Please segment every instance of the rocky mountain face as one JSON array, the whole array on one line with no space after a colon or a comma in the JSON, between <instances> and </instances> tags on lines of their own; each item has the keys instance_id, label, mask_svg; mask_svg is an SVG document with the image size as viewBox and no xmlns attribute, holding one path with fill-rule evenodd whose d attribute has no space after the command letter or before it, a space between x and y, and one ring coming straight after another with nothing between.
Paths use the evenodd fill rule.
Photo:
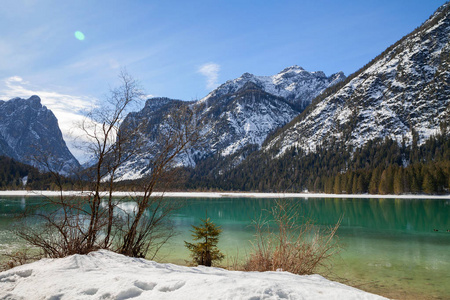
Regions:
<instances>
[{"instance_id":1,"label":"rocky mountain face","mask_svg":"<svg viewBox=\"0 0 450 300\"><path fill-rule=\"evenodd\" d=\"M137 112L129 113L121 125L121 131L126 127L129 132L139 138L139 141L130 141L123 145L124 149L124 157L127 157L126 161L120 166L116 173L119 180L132 180L141 178L151 170L152 161L159 151L163 151L164 146L166 129L169 125L167 120L171 113L175 113L183 107L189 106L192 103L163 97L152 98L147 100L143 109ZM188 166L192 164L190 154L182 153L179 163Z\"/></svg>"},{"instance_id":2,"label":"rocky mountain face","mask_svg":"<svg viewBox=\"0 0 450 300\"><path fill-rule=\"evenodd\" d=\"M129 114L124 121L124 126L141 126L140 131L145 137L145 144L142 149L158 149L164 142L163 130L167 127L166 120L167 116L175 112L184 106L195 112L197 122L202 123L200 127L202 139L197 145L188 149L177 157L174 165L194 167L198 161L214 155L225 156L232 154L250 144L255 144L260 146L270 132L284 125L298 114L297 110L283 98L266 93L250 82L233 94L215 98L206 106L204 102L197 102L191 103L165 98L155 98L147 100L145 107L139 112ZM152 151L146 150L135 155L122 166L118 171L120 179L133 179L140 178L150 170L149 162L151 162L154 155Z\"/></svg>"},{"instance_id":3,"label":"rocky mountain face","mask_svg":"<svg viewBox=\"0 0 450 300\"><path fill-rule=\"evenodd\" d=\"M249 73L245 73L240 77L236 79L228 81L220 86L205 97L199 102L206 102L213 101L226 95L231 95L237 92L245 85L250 82L263 91L272 95L284 98L289 103L293 105L297 110L301 111L312 102L311 101L325 89L342 81L347 77L341 72L336 73L328 77L321 71L309 72L298 66L294 65L283 70L277 74L272 76L256 76Z\"/></svg>"},{"instance_id":4,"label":"rocky mountain face","mask_svg":"<svg viewBox=\"0 0 450 300\"><path fill-rule=\"evenodd\" d=\"M37 96L33 96L28 99L15 98L8 101L0 101L0 155L4 155L15 159L21 162L39 167L44 170L46 167L35 159L42 160L48 158L49 165L52 169L62 173L69 173L72 168L80 166L78 162L68 149L65 143L56 118L53 113L41 104L41 99Z\"/></svg>"},{"instance_id":5,"label":"rocky mountain face","mask_svg":"<svg viewBox=\"0 0 450 300\"><path fill-rule=\"evenodd\" d=\"M439 132L441 125L448 121L450 114L450 4L445 4L420 27L387 49L367 65L344 81L325 91L300 115L290 122L282 132L266 143L265 148L275 150L279 156L292 147L299 147L306 151L315 151L316 146L326 146L339 141L348 146L360 147L370 140L388 137L411 144L414 139L420 144L433 134Z\"/></svg>"},{"instance_id":6,"label":"rocky mountain face","mask_svg":"<svg viewBox=\"0 0 450 300\"><path fill-rule=\"evenodd\" d=\"M180 105L188 105L196 114L198 119L202 124L200 128L205 142L180 155L176 164L182 166L195 166L197 162L211 156L223 157L234 154L249 145L256 145L257 150L269 134L289 122L307 106L315 96L328 87L341 81L346 77L341 72L328 77L322 72L308 72L297 66L292 66L273 76L257 76L247 73L236 79L228 81L197 102L185 102L164 98L149 99L141 112L129 114L123 124L141 124L146 121L146 128L143 133L149 144L157 143L159 128L164 127L164 120L173 108ZM153 155L149 152L137 155L126 163L118 172L120 179L132 179L139 178L148 171L148 163Z\"/></svg>"},{"instance_id":7,"label":"rocky mountain face","mask_svg":"<svg viewBox=\"0 0 450 300\"><path fill-rule=\"evenodd\" d=\"M205 125L206 139L210 142L203 148L204 156L212 154L218 154L225 156L232 154L249 144L261 145L269 133L278 128L284 125L294 118L299 112L294 105L290 103L283 97L275 96L264 91L256 84L250 81L231 94L222 95L218 94L214 97L210 97L208 102L209 106L204 101L194 105L205 104L202 110L202 118L206 121Z\"/></svg>"}]
</instances>

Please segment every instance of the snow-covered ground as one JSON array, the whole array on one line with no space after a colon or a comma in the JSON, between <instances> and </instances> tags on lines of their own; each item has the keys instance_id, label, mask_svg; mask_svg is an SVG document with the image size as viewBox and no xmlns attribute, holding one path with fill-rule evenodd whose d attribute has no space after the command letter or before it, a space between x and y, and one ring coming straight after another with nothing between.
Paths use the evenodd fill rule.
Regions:
<instances>
[{"instance_id":1,"label":"snow-covered ground","mask_svg":"<svg viewBox=\"0 0 450 300\"><path fill-rule=\"evenodd\" d=\"M313 193L262 193L240 192L166 192L163 196L170 197L201 198L231 198L229 197L238 198L375 198L408 199L450 199L450 195L418 195L414 194L396 195L383 195L361 194L335 194ZM59 196L60 193L55 191L37 191L15 190L9 191L0 191L0 196ZM80 196L87 195L87 192L69 191L64 191L63 195L78 195ZM118 197L128 196L132 194L134 195L137 193L123 192L115 192L114 195ZM153 196L159 196L163 193L156 192L158 193L153 193Z\"/></svg>"},{"instance_id":2,"label":"snow-covered ground","mask_svg":"<svg viewBox=\"0 0 450 300\"><path fill-rule=\"evenodd\" d=\"M387 299L336 282L330 281L318 275L302 276L296 275L286 272L250 272L230 271L218 268L198 267L186 267L170 264L162 264L147 260L128 257L104 250L85 255L75 255L60 259L45 259L0 273L0 299L161 299L255 299Z\"/></svg>"}]
</instances>

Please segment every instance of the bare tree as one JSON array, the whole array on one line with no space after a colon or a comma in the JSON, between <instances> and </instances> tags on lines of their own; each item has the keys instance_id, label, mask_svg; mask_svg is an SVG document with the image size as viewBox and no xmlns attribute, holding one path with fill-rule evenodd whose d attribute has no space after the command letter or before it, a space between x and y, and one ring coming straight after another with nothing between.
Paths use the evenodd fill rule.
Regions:
<instances>
[{"instance_id":1,"label":"bare tree","mask_svg":"<svg viewBox=\"0 0 450 300\"><path fill-rule=\"evenodd\" d=\"M177 208L176 204L164 201L162 197L158 198L151 197L156 187L162 178L166 180L172 176L165 176L172 169L176 157L186 148L191 147L199 141L200 137L198 129L199 121L191 107L184 105L174 110L168 114L162 127L156 143L152 143L151 149L143 148L154 155L150 167L151 171L150 174L140 181L139 189L144 193L140 196L136 196L134 200L137 205L137 209L127 224L118 252L130 256L144 256L148 249L152 240L149 236L157 226L167 219L167 215ZM149 215L144 214L149 210L151 211Z\"/></svg>"},{"instance_id":2,"label":"bare tree","mask_svg":"<svg viewBox=\"0 0 450 300\"><path fill-rule=\"evenodd\" d=\"M158 128L156 138L150 142L146 139L145 130L151 125L142 120L137 123L132 119L125 123L123 122L131 107L141 99L142 93L138 83L123 70L119 76L122 83L120 87L112 90L105 104L93 110L85 119L80 126L89 141L86 145L93 158L94 163L79 176L89 187L89 192L82 198L64 196L62 185L59 199L49 199L48 204L53 208L37 214L44 221L39 229L33 229L28 226L19 230L19 235L33 245L43 249L46 256L61 257L76 253L83 254L99 249L109 249L130 256L144 257L150 252L153 258L160 248L174 232L168 221L171 213L178 208L178 204L153 195L157 186L163 186L171 177L174 163L181 152L196 144L200 138L198 127L202 124L198 119L198 115L190 105L180 104L167 113ZM119 184L118 172L131 158L135 158L144 153L147 155L149 162L148 171L142 179L126 184ZM114 197L114 193L119 187L138 192L122 198ZM55 172L55 178L59 179L59 174ZM133 208L127 210L125 206ZM160 183L163 178L166 182Z\"/></svg>"},{"instance_id":3,"label":"bare tree","mask_svg":"<svg viewBox=\"0 0 450 300\"><path fill-rule=\"evenodd\" d=\"M137 138L138 128L132 128L120 126L130 107L141 99L142 93L138 83L122 69L119 77L122 83L120 87L111 90L110 95L106 100L105 104L95 109L89 113L80 126L91 143L87 143L87 150L93 155L94 165L86 171L86 177L92 185L88 201L90 209L88 230L86 234L86 247L89 249L109 247L114 218L114 210L116 205L113 200L113 194L115 187L115 173L119 167L133 155L133 152L124 153L123 149L123 145L129 143ZM101 192L107 187L107 201L105 210L101 207L102 201ZM106 225L106 233L102 242L98 241L98 233L103 230Z\"/></svg>"}]
</instances>

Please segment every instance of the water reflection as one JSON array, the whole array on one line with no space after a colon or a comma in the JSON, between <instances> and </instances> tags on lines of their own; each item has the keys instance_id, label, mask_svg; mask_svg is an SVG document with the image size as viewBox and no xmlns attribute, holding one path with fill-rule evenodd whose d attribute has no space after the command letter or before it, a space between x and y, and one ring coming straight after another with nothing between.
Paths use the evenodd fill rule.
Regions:
<instances>
[{"instance_id":1,"label":"water reflection","mask_svg":"<svg viewBox=\"0 0 450 300\"><path fill-rule=\"evenodd\" d=\"M289 199L285 200L299 202L299 214L307 218L313 219L318 225L333 225L342 217L341 227L356 227L369 228L375 230L390 230L406 232L435 232L435 229L443 233L450 229L450 206L446 203L449 201L416 199L358 199L326 198L310 198L309 200L303 199ZM193 219L205 217L206 212L211 218L224 223L228 221L247 223L256 218L264 211L273 207L276 199L252 199L235 198L231 199L186 199L187 205L178 212Z\"/></svg>"},{"instance_id":2,"label":"water reflection","mask_svg":"<svg viewBox=\"0 0 450 300\"><path fill-rule=\"evenodd\" d=\"M364 228L379 231L421 232L425 233L450 234L447 230L450 230L450 200L398 199L310 198L308 199L288 199L284 200L299 203L299 213L302 217L313 219L319 225L333 225L342 217L341 228ZM250 224L252 220L257 219L264 211L272 208L275 204L275 199L233 198L219 199L215 198L211 199L206 198L190 199L171 198L167 201L181 201L185 204L175 215L176 222L180 224L197 220L207 215L218 223ZM4 220L24 212L27 208L31 213L41 211L52 208L42 206L44 198L34 197L1 197L0 202L0 217ZM135 203L131 202L120 203L120 209L127 213L135 210Z\"/></svg>"}]
</instances>

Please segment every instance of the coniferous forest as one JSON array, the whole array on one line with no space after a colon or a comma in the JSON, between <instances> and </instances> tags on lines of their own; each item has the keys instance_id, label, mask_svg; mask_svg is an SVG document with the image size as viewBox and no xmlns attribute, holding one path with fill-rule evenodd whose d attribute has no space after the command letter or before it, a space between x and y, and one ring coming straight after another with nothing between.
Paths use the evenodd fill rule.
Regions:
<instances>
[{"instance_id":1,"label":"coniferous forest","mask_svg":"<svg viewBox=\"0 0 450 300\"><path fill-rule=\"evenodd\" d=\"M195 169L179 169L177 173L184 178L173 183L172 190L200 190L272 192L299 192L303 191L340 194L359 194L363 193L376 194L447 194L450 190L450 141L448 132L433 136L420 146L415 139L409 147L389 138L370 141L363 147L355 149L345 147L342 143L335 142L328 148L318 147L315 152L306 154L300 149L293 148L280 158L273 158L273 153L256 150L253 144L239 152L226 158L212 157L200 162ZM36 168L16 161L3 155L0 159L0 190L16 189L41 190L55 190L60 187L54 182L55 178L52 174L40 171ZM63 189L77 189L77 179L61 177ZM238 160L244 160L240 165L234 166Z\"/></svg>"},{"instance_id":2,"label":"coniferous forest","mask_svg":"<svg viewBox=\"0 0 450 300\"><path fill-rule=\"evenodd\" d=\"M412 193L441 194L449 192L450 182L450 143L448 132L444 132L432 137L418 147L416 137L410 146L406 146L406 142L400 143L389 138L370 141L361 148L354 149L345 147L342 143L335 142L328 148L317 148L315 152L307 154L298 149L293 148L283 156L279 158L273 158L273 153L260 151L254 152L239 166L224 172L216 172L228 164L232 165L236 157L230 157L227 162L216 158L212 158L204 162L198 169L207 170L201 173L192 172L187 183L188 188L205 190L212 189L235 191L281 192L297 192L306 191L313 192L358 194L362 193L379 194L395 194ZM245 156L245 150L236 155L241 157Z\"/></svg>"},{"instance_id":3,"label":"coniferous forest","mask_svg":"<svg viewBox=\"0 0 450 300\"><path fill-rule=\"evenodd\" d=\"M55 182L55 178L51 173L38 171L38 169L32 166L18 162L11 158L4 156L0 156L0 190L20 190L24 189L31 190L52 190L59 189ZM61 181L63 188L68 189L74 189L74 180L60 176Z\"/></svg>"}]
</instances>

